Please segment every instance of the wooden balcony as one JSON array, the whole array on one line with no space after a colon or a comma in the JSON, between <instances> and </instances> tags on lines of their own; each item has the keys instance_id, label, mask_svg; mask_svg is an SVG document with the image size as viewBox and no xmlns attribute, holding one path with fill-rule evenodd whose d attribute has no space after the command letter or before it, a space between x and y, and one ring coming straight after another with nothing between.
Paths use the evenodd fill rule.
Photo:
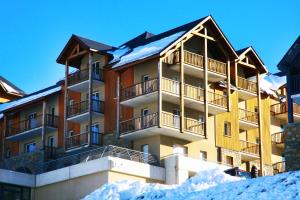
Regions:
<instances>
[{"instance_id":1,"label":"wooden balcony","mask_svg":"<svg viewBox=\"0 0 300 200\"><path fill-rule=\"evenodd\" d=\"M83 133L77 134L70 136L66 137L65 140L65 146L67 150L69 150L77 148L88 145L89 138L90 136L91 145L99 145L101 144L101 140L102 134L98 132L92 132L92 135L89 134L89 132L85 132Z\"/></svg>"},{"instance_id":2,"label":"wooden balcony","mask_svg":"<svg viewBox=\"0 0 300 200\"><path fill-rule=\"evenodd\" d=\"M258 113L256 112L248 111L244 109L239 109L239 123L240 129L244 130L255 129L253 128L258 128Z\"/></svg>"},{"instance_id":3,"label":"wooden balcony","mask_svg":"<svg viewBox=\"0 0 300 200\"><path fill-rule=\"evenodd\" d=\"M270 109L271 115L278 119L283 120L287 120L287 116L288 110L287 102L282 102L280 103L279 103L272 105ZM293 114L295 122L299 122L300 120L300 106L298 104L294 103L293 103L293 110L294 114Z\"/></svg>"},{"instance_id":4,"label":"wooden balcony","mask_svg":"<svg viewBox=\"0 0 300 200\"><path fill-rule=\"evenodd\" d=\"M90 101L86 100L74 104L67 107L67 119L74 122L80 123L88 120L89 108L89 102ZM98 117L103 116L104 112L104 101L97 100L93 99L92 102L92 111L93 117Z\"/></svg>"},{"instance_id":5,"label":"wooden balcony","mask_svg":"<svg viewBox=\"0 0 300 200\"><path fill-rule=\"evenodd\" d=\"M274 163L273 166L273 171L274 175L285 172L286 171L285 162L286 161L282 161L280 162Z\"/></svg>"},{"instance_id":6,"label":"wooden balcony","mask_svg":"<svg viewBox=\"0 0 300 200\"><path fill-rule=\"evenodd\" d=\"M184 50L184 63L185 67L184 70L186 74L197 77L204 79L204 59L202 55L186 50ZM208 81L211 82L218 82L226 79L227 73L227 68L226 63L210 58L208 58ZM171 65L171 69L178 71L180 70L180 65L179 67L180 59L180 55L179 51L177 51L170 55L170 58L165 61L166 62Z\"/></svg>"},{"instance_id":7,"label":"wooden balcony","mask_svg":"<svg viewBox=\"0 0 300 200\"><path fill-rule=\"evenodd\" d=\"M250 142L248 141L240 140L240 144L241 150L242 160L249 161L254 160L259 158L259 144Z\"/></svg>"},{"instance_id":8,"label":"wooden balcony","mask_svg":"<svg viewBox=\"0 0 300 200\"><path fill-rule=\"evenodd\" d=\"M238 88L239 98L243 100L247 100L253 98L257 96L257 83L255 82L250 81L242 77L237 76L237 82Z\"/></svg>"},{"instance_id":9,"label":"wooden balcony","mask_svg":"<svg viewBox=\"0 0 300 200\"><path fill-rule=\"evenodd\" d=\"M282 132L274 133L271 135L271 138L272 144L277 146L278 147L284 148L284 144L286 136L287 136L287 132L283 131Z\"/></svg>"},{"instance_id":10,"label":"wooden balcony","mask_svg":"<svg viewBox=\"0 0 300 200\"><path fill-rule=\"evenodd\" d=\"M6 138L9 140L18 141L34 137L42 134L43 122L43 115L39 115L35 118L22 120L22 121L8 125L6 131ZM59 121L59 117L51 114L46 114L44 119L45 125L45 129L46 133L50 132L57 129Z\"/></svg>"},{"instance_id":11,"label":"wooden balcony","mask_svg":"<svg viewBox=\"0 0 300 200\"><path fill-rule=\"evenodd\" d=\"M123 121L120 124L120 128L121 138L132 139L136 139L156 135L164 135L190 141L196 141L204 138L203 128L204 128L202 123L197 123L191 119L185 119L187 123L184 129L185 131L184 133L180 133L180 116L172 114L168 112L162 111L161 116L161 128L158 127L159 116L158 113L153 113L148 115L135 118Z\"/></svg>"},{"instance_id":12,"label":"wooden balcony","mask_svg":"<svg viewBox=\"0 0 300 200\"><path fill-rule=\"evenodd\" d=\"M84 70L79 70L73 73L69 74L67 78L68 82L68 89L79 92L84 92L88 90L89 86L89 69L82 69ZM102 69L97 70L99 71L94 71L92 72L93 86L98 87L104 82L104 74Z\"/></svg>"}]
</instances>

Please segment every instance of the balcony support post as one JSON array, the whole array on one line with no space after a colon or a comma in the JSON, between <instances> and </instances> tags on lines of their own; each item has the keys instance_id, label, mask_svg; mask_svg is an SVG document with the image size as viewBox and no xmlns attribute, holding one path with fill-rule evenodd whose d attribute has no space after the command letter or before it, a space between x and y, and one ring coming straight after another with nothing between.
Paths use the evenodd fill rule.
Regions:
<instances>
[{"instance_id":1,"label":"balcony support post","mask_svg":"<svg viewBox=\"0 0 300 200\"><path fill-rule=\"evenodd\" d=\"M2 146L2 158L5 158L5 143L7 132L7 117L4 113L4 115L3 119L4 117L3 127L3 131L2 135L3 133Z\"/></svg>"},{"instance_id":2,"label":"balcony support post","mask_svg":"<svg viewBox=\"0 0 300 200\"><path fill-rule=\"evenodd\" d=\"M47 101L43 100L43 103L42 110L43 108L42 113L42 148L44 151L45 147L45 137L46 131L45 133L46 129L46 102Z\"/></svg>"},{"instance_id":3,"label":"balcony support post","mask_svg":"<svg viewBox=\"0 0 300 200\"><path fill-rule=\"evenodd\" d=\"M208 89L208 52L207 37L204 37L204 106L205 124L204 129L205 137L207 140L208 123ZM204 35L207 36L207 29L205 26L204 31Z\"/></svg>"},{"instance_id":4,"label":"balcony support post","mask_svg":"<svg viewBox=\"0 0 300 200\"><path fill-rule=\"evenodd\" d=\"M184 77L184 44L181 40L180 51L180 111L181 109L180 116L180 132L183 133L184 131L185 124L184 123L185 110L184 109L184 82L185 84Z\"/></svg>"},{"instance_id":5,"label":"balcony support post","mask_svg":"<svg viewBox=\"0 0 300 200\"><path fill-rule=\"evenodd\" d=\"M264 163L263 158L264 160L263 150L263 146L262 127L262 123L261 106L261 100L260 83L260 79L259 72L257 69L256 76L257 84L257 88L258 106L258 116L259 134L259 146L260 164L260 170L261 176L263 175Z\"/></svg>"},{"instance_id":6,"label":"balcony support post","mask_svg":"<svg viewBox=\"0 0 300 200\"><path fill-rule=\"evenodd\" d=\"M116 126L117 138L121 137L120 136L120 88L121 90L120 83L120 72L117 72L117 86L116 90L117 93L116 102L117 100L116 104L117 102L116 118Z\"/></svg>"},{"instance_id":7,"label":"balcony support post","mask_svg":"<svg viewBox=\"0 0 300 200\"><path fill-rule=\"evenodd\" d=\"M68 105L67 107L68 103L68 77L69 71L68 60L66 60L65 65L65 77L64 94L64 129L63 144L63 148L66 149L66 137L68 133L68 126L67 117L68 111L67 113Z\"/></svg>"},{"instance_id":8,"label":"balcony support post","mask_svg":"<svg viewBox=\"0 0 300 200\"><path fill-rule=\"evenodd\" d=\"M227 110L230 111L231 107L230 95L231 93L231 87L230 89L231 84L230 69L230 61L228 58L227 65Z\"/></svg>"},{"instance_id":9,"label":"balcony support post","mask_svg":"<svg viewBox=\"0 0 300 200\"><path fill-rule=\"evenodd\" d=\"M286 79L287 81L287 97L286 95L287 100L288 116L288 123L294 123L294 119L293 112L294 114L293 108L293 104L291 96L292 96L292 92L296 92L291 90L293 89L290 88L294 87L292 85L292 80L291 82L292 75L289 69L287 75L288 78Z\"/></svg>"},{"instance_id":10,"label":"balcony support post","mask_svg":"<svg viewBox=\"0 0 300 200\"><path fill-rule=\"evenodd\" d=\"M162 86L161 88L162 80L162 58L159 58L158 64L158 68L157 70L158 74L157 78L158 77L157 83L158 89L157 87L158 91L158 120L157 118L158 122L158 126L160 129L162 122L161 123L162 113Z\"/></svg>"},{"instance_id":11,"label":"balcony support post","mask_svg":"<svg viewBox=\"0 0 300 200\"><path fill-rule=\"evenodd\" d=\"M89 98L89 104L88 108L89 114L89 131L87 139L88 146L91 146L91 142L92 128L92 108L93 104L92 99L93 88L91 87L93 87L92 82L93 84L92 75L92 53L93 52L89 51L88 58L89 75L89 96L88 94Z\"/></svg>"}]
</instances>

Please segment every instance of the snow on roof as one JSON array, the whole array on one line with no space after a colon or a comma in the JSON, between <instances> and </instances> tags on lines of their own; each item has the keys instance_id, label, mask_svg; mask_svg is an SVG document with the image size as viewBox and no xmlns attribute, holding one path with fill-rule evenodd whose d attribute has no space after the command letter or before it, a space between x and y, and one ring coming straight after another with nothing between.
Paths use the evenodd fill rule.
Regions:
<instances>
[{"instance_id":1,"label":"snow on roof","mask_svg":"<svg viewBox=\"0 0 300 200\"><path fill-rule=\"evenodd\" d=\"M23 96L25 94L24 91L23 91L12 83L5 79L4 77L0 76L0 84L5 91L10 94L14 94L16 95Z\"/></svg>"},{"instance_id":2,"label":"snow on roof","mask_svg":"<svg viewBox=\"0 0 300 200\"><path fill-rule=\"evenodd\" d=\"M60 85L56 85L39 91L28 95L16 100L11 101L6 103L0 104L0 113L1 113L7 110L24 104L37 100L41 98L49 95L59 91L60 89L61 91L61 87Z\"/></svg>"},{"instance_id":3,"label":"snow on roof","mask_svg":"<svg viewBox=\"0 0 300 200\"><path fill-rule=\"evenodd\" d=\"M113 55L113 60L109 63L111 64L116 62L118 63L114 64L112 68L116 68L123 65L139 60L144 59L159 53L163 50L169 45L176 40L186 32L184 31L180 31L169 36L149 43L148 44L131 49L126 46L123 46L116 50L107 52Z\"/></svg>"}]
</instances>

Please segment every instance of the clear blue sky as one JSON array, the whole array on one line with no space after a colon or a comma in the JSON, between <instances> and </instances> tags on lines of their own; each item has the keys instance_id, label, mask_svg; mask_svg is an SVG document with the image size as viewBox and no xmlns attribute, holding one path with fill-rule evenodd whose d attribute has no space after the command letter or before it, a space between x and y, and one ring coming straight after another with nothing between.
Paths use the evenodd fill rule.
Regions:
<instances>
[{"instance_id":1,"label":"clear blue sky","mask_svg":"<svg viewBox=\"0 0 300 200\"><path fill-rule=\"evenodd\" d=\"M147 30L154 33L158 33L199 18L211 14L235 48L239 49L251 45L255 48L270 71L275 73L277 64L284 54L300 33L300 0L284 1L280 0L253 0L245 2L237 0L222 1L218 0L186 0L182 1L176 0L154 0L150 1L134 0L88 0L84 1L68 0L64 1L60 0L43 1L21 0L2 0L0 4L0 74L8 79L27 92L31 92L53 84L64 76L64 67L56 63L57 57L72 33L115 46Z\"/></svg>"}]
</instances>

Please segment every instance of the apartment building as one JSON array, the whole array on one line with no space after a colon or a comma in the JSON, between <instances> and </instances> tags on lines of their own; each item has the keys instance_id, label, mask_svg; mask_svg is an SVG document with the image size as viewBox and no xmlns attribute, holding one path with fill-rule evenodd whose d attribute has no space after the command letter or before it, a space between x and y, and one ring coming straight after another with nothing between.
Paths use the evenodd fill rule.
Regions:
<instances>
[{"instance_id":1,"label":"apartment building","mask_svg":"<svg viewBox=\"0 0 300 200\"><path fill-rule=\"evenodd\" d=\"M55 191L59 188L65 190L67 194L75 198L79 198L103 184L120 179L130 179L171 184L182 182L205 167L208 162L227 168L236 167L249 172L253 164L259 169L261 175L273 175L273 164L282 161L282 149L281 144L274 143L272 134L279 131L284 119L279 119L274 105L281 101L277 96L273 96L262 88L262 76L268 72L262 61L252 46L236 51L230 43L213 18L209 16L156 35L149 32L145 32L117 47L111 46L75 35L71 37L58 57L57 62L65 67L65 79L57 84L14 101L1 105L3 133L2 157L5 158L3 168L33 174L29 178L21 174L15 174L27 187L32 188L32 198L55 198Z\"/></svg>"}]
</instances>

